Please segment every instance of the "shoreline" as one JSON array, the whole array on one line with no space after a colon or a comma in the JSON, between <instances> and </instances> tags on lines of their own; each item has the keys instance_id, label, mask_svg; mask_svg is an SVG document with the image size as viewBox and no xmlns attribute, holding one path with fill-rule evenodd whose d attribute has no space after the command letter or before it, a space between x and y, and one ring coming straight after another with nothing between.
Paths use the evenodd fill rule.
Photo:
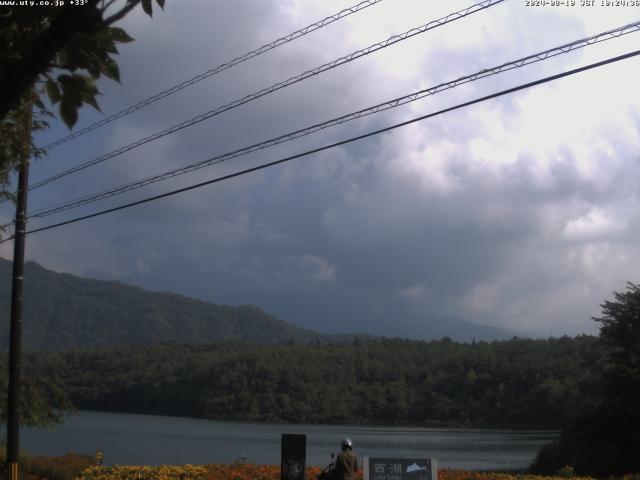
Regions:
<instances>
[{"instance_id":1,"label":"shoreline","mask_svg":"<svg viewBox=\"0 0 640 480\"><path fill-rule=\"evenodd\" d=\"M543 427L532 425L522 425L504 424L491 426L475 425L453 423L447 424L438 422L425 424L387 424L365 423L336 424L322 423L307 423L261 420L235 419L229 419L198 417L166 414L162 413L108 410L96 410L83 408L68 414L65 418L84 413L129 415L178 419L185 419L223 423L246 424L256 424L268 426L315 426L322 426L340 428L389 428L425 430L481 431L502 432L512 431L523 432L536 432L552 434L561 434L561 428Z\"/></svg>"}]
</instances>

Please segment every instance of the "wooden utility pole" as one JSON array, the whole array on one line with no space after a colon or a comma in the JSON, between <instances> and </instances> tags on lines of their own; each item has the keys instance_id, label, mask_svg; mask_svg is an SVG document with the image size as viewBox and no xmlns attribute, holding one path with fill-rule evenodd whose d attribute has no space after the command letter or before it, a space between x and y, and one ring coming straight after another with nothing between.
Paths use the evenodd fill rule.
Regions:
<instances>
[{"instance_id":1,"label":"wooden utility pole","mask_svg":"<svg viewBox=\"0 0 640 480\"><path fill-rule=\"evenodd\" d=\"M35 93L31 91L31 99L25 103L23 115L20 119L23 126L23 140L20 151L21 165L19 169L15 221L13 264L10 328L9 377L7 411L7 479L12 480L19 480L19 461L20 393L23 291L24 275L25 243L29 165L31 153L31 137L33 98Z\"/></svg>"},{"instance_id":2,"label":"wooden utility pole","mask_svg":"<svg viewBox=\"0 0 640 480\"><path fill-rule=\"evenodd\" d=\"M9 480L18 480L19 476L18 469L19 456L20 388L22 314L23 292L23 284L27 198L29 164L27 160L19 171L15 225L11 308L10 331L9 376L7 424L7 464Z\"/></svg>"}]
</instances>

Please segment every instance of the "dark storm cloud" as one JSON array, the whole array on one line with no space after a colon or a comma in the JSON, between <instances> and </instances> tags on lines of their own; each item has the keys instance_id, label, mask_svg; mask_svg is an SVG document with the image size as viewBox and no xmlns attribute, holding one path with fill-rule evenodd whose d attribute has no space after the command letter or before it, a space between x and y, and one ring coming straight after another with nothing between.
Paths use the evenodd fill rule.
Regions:
<instances>
[{"instance_id":1,"label":"dark storm cloud","mask_svg":"<svg viewBox=\"0 0 640 480\"><path fill-rule=\"evenodd\" d=\"M592 91L607 77L589 76L452 113L386 135L318 154L286 165L92 221L37 235L29 240L30 257L58 270L124 281L228 304L252 303L285 320L327 332L368 331L381 334L425 334L431 321L450 316L541 334L592 331L598 304L632 277L638 259L638 201L639 101L625 75L616 74L617 88L612 97L594 98L586 106L580 91ZM615 26L549 10L528 12L513 2L426 35L251 103L59 183L59 188L34 195L35 206L139 178L277 135L441 82ZM130 17L125 26L138 41L121 49L122 86L103 83L105 110L114 111L177 82L348 5L344 2L316 3L290 2L190 2L187 9L167 4L167 12L148 20L143 14ZM206 81L122 120L103 132L57 151L37 169L40 176L154 132L381 39L467 5L427 6L425 2L408 2L406 9L384 4ZM591 55L579 53L456 89L409 106L215 168L153 186L145 194L159 193L264 161L272 160L445 107L589 60ZM116 205L140 194L131 194L100 205Z\"/></svg>"}]
</instances>

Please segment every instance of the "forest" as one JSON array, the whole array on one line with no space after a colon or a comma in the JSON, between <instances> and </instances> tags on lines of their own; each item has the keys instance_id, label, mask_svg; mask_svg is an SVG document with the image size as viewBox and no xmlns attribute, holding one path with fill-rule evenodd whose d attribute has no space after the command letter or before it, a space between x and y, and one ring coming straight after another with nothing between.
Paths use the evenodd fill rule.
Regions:
<instances>
[{"instance_id":1,"label":"forest","mask_svg":"<svg viewBox=\"0 0 640 480\"><path fill-rule=\"evenodd\" d=\"M348 344L286 343L273 345L225 342L198 346L166 343L151 346L81 349L58 352L30 353L26 359L23 375L33 384L41 383L66 394L76 409L169 415L216 419L268 422L338 423L396 425L540 428L560 428L567 413L591 404L598 395L603 350L595 336L578 336L536 340L515 338L507 341L457 343L447 338L429 342L398 339L356 340Z\"/></svg>"}]
</instances>

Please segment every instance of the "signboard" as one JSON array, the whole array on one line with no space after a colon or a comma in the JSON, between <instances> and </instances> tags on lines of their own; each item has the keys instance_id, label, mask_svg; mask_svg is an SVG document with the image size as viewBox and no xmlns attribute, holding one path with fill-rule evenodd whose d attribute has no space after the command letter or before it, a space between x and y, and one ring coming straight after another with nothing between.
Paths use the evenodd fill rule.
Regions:
<instances>
[{"instance_id":1,"label":"signboard","mask_svg":"<svg viewBox=\"0 0 640 480\"><path fill-rule=\"evenodd\" d=\"M371 457L364 457L363 462L363 466L364 480L437 480L437 463L435 459L413 458L393 458Z\"/></svg>"},{"instance_id":2,"label":"signboard","mask_svg":"<svg viewBox=\"0 0 640 480\"><path fill-rule=\"evenodd\" d=\"M282 434L281 447L281 480L304 480L305 467L306 463L306 435L302 434Z\"/></svg>"}]
</instances>

